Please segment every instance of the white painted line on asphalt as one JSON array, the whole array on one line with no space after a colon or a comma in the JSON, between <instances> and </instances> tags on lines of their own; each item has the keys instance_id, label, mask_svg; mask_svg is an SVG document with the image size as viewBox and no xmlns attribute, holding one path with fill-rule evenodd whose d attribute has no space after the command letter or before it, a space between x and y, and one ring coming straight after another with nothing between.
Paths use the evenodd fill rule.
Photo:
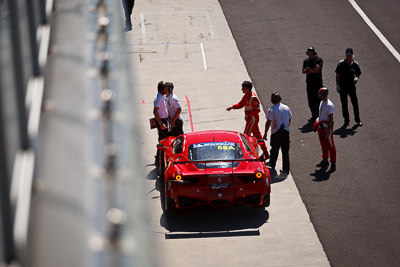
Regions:
<instances>
[{"instance_id":1,"label":"white painted line on asphalt","mask_svg":"<svg viewBox=\"0 0 400 267\"><path fill-rule=\"evenodd\" d=\"M356 0L348 0L350 3L359 14L378 37L382 42L394 56L400 63L400 55L396 50L385 37L379 30L372 22L368 17L358 5L355 1Z\"/></svg>"},{"instance_id":2,"label":"white painted line on asphalt","mask_svg":"<svg viewBox=\"0 0 400 267\"><path fill-rule=\"evenodd\" d=\"M206 69L207 71L207 67L205 55L203 45L203 43L200 43L200 46L202 54L203 62L205 71Z\"/></svg>"},{"instance_id":3,"label":"white painted line on asphalt","mask_svg":"<svg viewBox=\"0 0 400 267\"><path fill-rule=\"evenodd\" d=\"M140 16L140 23L141 21L140 25L142 34L142 42L145 43L146 43L146 33L145 24L144 13L141 13Z\"/></svg>"}]
</instances>

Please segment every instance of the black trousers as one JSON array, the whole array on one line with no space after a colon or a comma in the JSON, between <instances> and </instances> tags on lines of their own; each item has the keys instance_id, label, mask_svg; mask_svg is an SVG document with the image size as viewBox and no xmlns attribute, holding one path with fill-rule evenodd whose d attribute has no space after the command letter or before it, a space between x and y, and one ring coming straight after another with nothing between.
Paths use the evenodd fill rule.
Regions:
<instances>
[{"instance_id":1,"label":"black trousers","mask_svg":"<svg viewBox=\"0 0 400 267\"><path fill-rule=\"evenodd\" d=\"M125 13L125 21L130 23L131 21L130 16L131 16L134 5L134 1L136 0L122 0L123 6Z\"/></svg>"},{"instance_id":2,"label":"black trousers","mask_svg":"<svg viewBox=\"0 0 400 267\"><path fill-rule=\"evenodd\" d=\"M169 135L177 137L178 136L184 133L183 130L183 120L181 119L177 119L175 122L175 127L171 129L171 134Z\"/></svg>"},{"instance_id":3,"label":"black trousers","mask_svg":"<svg viewBox=\"0 0 400 267\"><path fill-rule=\"evenodd\" d=\"M282 151L282 157L283 165L282 170L289 173L290 169L289 153L290 145L290 139L289 132L283 129L280 129L275 133L271 135L270 145L271 147L270 154L270 158L269 165L273 168L275 168L277 159L278 158L279 150L280 148Z\"/></svg>"},{"instance_id":4,"label":"black trousers","mask_svg":"<svg viewBox=\"0 0 400 267\"><path fill-rule=\"evenodd\" d=\"M357 95L356 92L356 86L352 86L348 88L344 87L341 87L340 96L340 98L342 106L342 114L345 121L349 121L348 101L348 97L349 95L352 105L353 105L354 117L355 122L360 122L359 108Z\"/></svg>"},{"instance_id":5,"label":"black trousers","mask_svg":"<svg viewBox=\"0 0 400 267\"><path fill-rule=\"evenodd\" d=\"M319 115L319 107L321 99L319 98L318 93L319 90L322 86L318 84L307 84L307 97L308 103L312 116L312 117L317 118Z\"/></svg>"},{"instance_id":6,"label":"black trousers","mask_svg":"<svg viewBox=\"0 0 400 267\"><path fill-rule=\"evenodd\" d=\"M167 126L167 129L163 130L161 128L157 121L156 123L158 132L158 141L160 141L165 138L169 136L171 136L171 127L170 123L168 119L161 119L165 126Z\"/></svg>"}]
</instances>

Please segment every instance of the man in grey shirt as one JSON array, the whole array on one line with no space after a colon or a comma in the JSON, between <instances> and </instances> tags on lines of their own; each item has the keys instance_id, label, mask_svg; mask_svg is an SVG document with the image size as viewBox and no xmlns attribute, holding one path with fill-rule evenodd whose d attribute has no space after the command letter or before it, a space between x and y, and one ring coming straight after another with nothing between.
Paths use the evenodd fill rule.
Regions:
<instances>
[{"instance_id":1,"label":"man in grey shirt","mask_svg":"<svg viewBox=\"0 0 400 267\"><path fill-rule=\"evenodd\" d=\"M285 174L289 174L290 169L289 152L290 145L289 128L291 122L292 114L289 107L286 105L281 103L281 97L279 93L275 92L271 96L271 101L273 106L269 108L266 118L267 120L265 127L264 139L266 139L266 136L269 129L271 126L271 136L270 145L271 145L269 166L272 168L275 168L278 155L280 148L282 151L282 157L283 165L281 173Z\"/></svg>"}]
</instances>

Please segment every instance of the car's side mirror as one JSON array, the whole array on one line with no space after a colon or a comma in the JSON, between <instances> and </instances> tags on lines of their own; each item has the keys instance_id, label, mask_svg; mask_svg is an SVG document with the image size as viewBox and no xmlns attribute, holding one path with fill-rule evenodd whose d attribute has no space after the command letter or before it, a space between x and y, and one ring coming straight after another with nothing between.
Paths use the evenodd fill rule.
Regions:
<instances>
[{"instance_id":1,"label":"car's side mirror","mask_svg":"<svg viewBox=\"0 0 400 267\"><path fill-rule=\"evenodd\" d=\"M259 144L261 144L265 143L265 140L264 139L261 139L257 140L258 145Z\"/></svg>"},{"instance_id":2,"label":"car's side mirror","mask_svg":"<svg viewBox=\"0 0 400 267\"><path fill-rule=\"evenodd\" d=\"M164 150L168 149L168 147L161 144L157 144L156 148L157 146L157 149Z\"/></svg>"}]
</instances>

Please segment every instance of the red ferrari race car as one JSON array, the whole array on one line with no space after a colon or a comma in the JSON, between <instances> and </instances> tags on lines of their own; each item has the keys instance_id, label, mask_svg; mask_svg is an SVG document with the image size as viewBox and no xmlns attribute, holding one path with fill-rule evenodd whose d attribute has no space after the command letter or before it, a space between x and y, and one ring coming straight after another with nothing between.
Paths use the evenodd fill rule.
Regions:
<instances>
[{"instance_id":1,"label":"red ferrari race car","mask_svg":"<svg viewBox=\"0 0 400 267\"><path fill-rule=\"evenodd\" d=\"M269 171L263 160L258 159L258 142L256 138L241 133L230 131L202 131L184 134L177 137L169 137L164 139L157 145L159 162L158 167L162 183L161 196L161 204L164 211L206 205L217 207L224 207L236 204L251 205L257 207L268 207L270 203L270 195L271 191Z\"/></svg>"}]
</instances>

